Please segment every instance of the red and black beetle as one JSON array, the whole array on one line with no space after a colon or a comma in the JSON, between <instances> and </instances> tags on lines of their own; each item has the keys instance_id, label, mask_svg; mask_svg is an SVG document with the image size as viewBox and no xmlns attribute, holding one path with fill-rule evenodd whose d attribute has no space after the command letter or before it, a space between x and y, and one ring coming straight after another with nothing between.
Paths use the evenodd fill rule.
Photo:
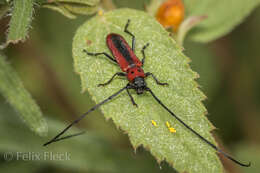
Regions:
<instances>
[{"instance_id":1,"label":"red and black beetle","mask_svg":"<svg viewBox=\"0 0 260 173\"><path fill-rule=\"evenodd\" d=\"M128 28L130 21L129 19L125 27L124 31L132 37L132 48L131 48L122 36L118 34L112 33L108 34L106 38L106 41L107 45L113 56L112 58L109 54L108 54L104 52L100 53L91 53L86 50L82 50L85 52L89 55L93 56L104 55L111 60L118 64L123 72L119 72L115 73L109 81L103 84L99 84L98 86L103 86L108 84L113 80L115 76L126 76L129 82L127 86L126 85L127 92L128 90L129 89L135 89L137 93L137 94L141 94L146 90L148 90L146 83L144 79L149 76L151 75L153 77L157 84L162 85L167 85L167 83L163 83L159 82L155 76L151 73L150 72L144 73L143 69L142 68L144 64L145 60L145 54L144 50L149 46L149 42L143 47L141 51L144 58L140 61L134 52L135 50L135 37L129 30L128 32ZM133 101L132 97L129 92L128 93L134 105L138 105Z\"/></svg>"},{"instance_id":2,"label":"red and black beetle","mask_svg":"<svg viewBox=\"0 0 260 173\"><path fill-rule=\"evenodd\" d=\"M123 72L118 72L114 74L110 80L105 83L97 85L100 86L104 86L108 84L113 80L115 76L124 76L128 78L129 83L124 87L106 99L92 107L90 110L83 114L52 139L44 144L45 147L51 143L82 134L80 133L59 138L63 134L72 126L77 123L86 116L86 115L95 110L102 105L112 99L123 91L126 90L130 98L133 105L137 106L134 100L129 91L129 89L136 89L137 94L141 94L145 91L150 92L154 99L169 113L188 129L203 141L232 161L242 166L249 167L251 163L245 164L238 161L226 153L206 139L194 130L184 122L170 110L167 106L162 103L159 99L146 84L145 78L151 75L158 85L169 85L166 83L160 83L157 79L153 74L149 72L145 73L142 68L144 64L145 60L145 54L144 50L146 49L149 44L147 44L143 47L141 51L144 58L140 61L134 52L135 50L135 37L132 33L128 31L128 27L130 22L130 19L125 26L124 31L132 37L132 49L128 44L123 37L117 34L113 33L108 34L106 39L107 45L111 52L113 57L108 54L104 52L98 53L91 53L84 49L83 51L89 55L92 56L104 55L112 61L118 64Z\"/></svg>"}]
</instances>

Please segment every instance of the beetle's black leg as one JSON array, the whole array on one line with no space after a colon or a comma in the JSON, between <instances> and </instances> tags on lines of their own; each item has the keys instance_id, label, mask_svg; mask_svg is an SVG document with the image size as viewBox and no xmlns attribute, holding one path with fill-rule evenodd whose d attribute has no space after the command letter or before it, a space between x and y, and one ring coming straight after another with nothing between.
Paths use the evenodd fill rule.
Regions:
<instances>
[{"instance_id":1,"label":"beetle's black leg","mask_svg":"<svg viewBox=\"0 0 260 173\"><path fill-rule=\"evenodd\" d=\"M126 88L126 90L130 98L133 105L137 107L139 106L135 103L135 102L132 96L129 91L129 89L130 89L132 88L128 85Z\"/></svg>"},{"instance_id":2,"label":"beetle's black leg","mask_svg":"<svg viewBox=\"0 0 260 173\"><path fill-rule=\"evenodd\" d=\"M132 36L132 49L134 52L135 48L135 37L129 30L128 32L128 27L130 23L130 19L128 19L126 26L125 24L124 32L125 32L131 36Z\"/></svg>"},{"instance_id":3,"label":"beetle's black leg","mask_svg":"<svg viewBox=\"0 0 260 173\"><path fill-rule=\"evenodd\" d=\"M126 76L126 74L122 72L118 72L114 74L110 80L105 83L101 84L98 84L98 87L107 85L112 82L112 79L113 81L114 77L119 76Z\"/></svg>"},{"instance_id":4,"label":"beetle's black leg","mask_svg":"<svg viewBox=\"0 0 260 173\"><path fill-rule=\"evenodd\" d=\"M162 83L158 81L158 80L152 73L148 72L144 74L146 75L146 77L150 76L151 75L158 85L168 85L168 83Z\"/></svg>"},{"instance_id":5,"label":"beetle's black leg","mask_svg":"<svg viewBox=\"0 0 260 173\"><path fill-rule=\"evenodd\" d=\"M149 46L149 43L147 43L142 49L141 51L143 55L142 64L143 67L145 60L146 56L145 55L145 51L144 53L145 49Z\"/></svg>"},{"instance_id":6,"label":"beetle's black leg","mask_svg":"<svg viewBox=\"0 0 260 173\"><path fill-rule=\"evenodd\" d=\"M104 55L111 60L116 63L118 62L108 54L104 52L98 53L94 53L88 52L88 51L84 49L83 52L84 52L88 55L93 56Z\"/></svg>"}]
</instances>

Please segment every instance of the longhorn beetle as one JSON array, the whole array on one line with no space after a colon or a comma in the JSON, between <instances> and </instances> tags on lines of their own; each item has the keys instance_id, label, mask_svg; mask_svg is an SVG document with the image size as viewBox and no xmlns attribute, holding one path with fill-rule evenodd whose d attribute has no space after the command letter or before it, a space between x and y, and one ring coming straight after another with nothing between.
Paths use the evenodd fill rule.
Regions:
<instances>
[{"instance_id":1,"label":"longhorn beetle","mask_svg":"<svg viewBox=\"0 0 260 173\"><path fill-rule=\"evenodd\" d=\"M145 90L150 93L152 96L158 103L160 105L183 125L203 141L220 153L224 155L225 157L242 166L248 167L252 164L250 162L246 164L240 162L235 159L231 156L226 153L219 148L203 137L189 126L177 116L165 105L158 98L146 84L145 79L146 77L151 76L155 81L159 85L168 85L167 83L163 83L159 82L157 78L153 74L149 72L145 73L142 68L145 62L145 50L149 45L149 43L144 46L141 51L144 58L140 61L134 52L135 50L135 37L128 29L129 23L130 25L130 20L128 20L123 30L132 37L132 49L128 44L122 36L118 34L112 33L108 34L106 38L106 43L112 54L114 56L112 57L108 54L104 52L98 53L91 53L84 49L83 51L88 55L93 56L103 55L120 66L122 72L118 72L113 75L111 79L106 82L97 86L103 86L107 85L112 82L113 79L117 76L124 76L128 78L129 83L124 87L101 102L97 104L83 114L69 125L62 131L52 139L44 144L42 145L46 146L52 143L68 138L82 134L82 132L75 134L59 138L63 134L70 128L77 123L87 115L115 97L125 90L128 94L133 105L137 107L137 105L134 100L129 91L129 89L134 89L138 95L143 94Z\"/></svg>"}]
</instances>

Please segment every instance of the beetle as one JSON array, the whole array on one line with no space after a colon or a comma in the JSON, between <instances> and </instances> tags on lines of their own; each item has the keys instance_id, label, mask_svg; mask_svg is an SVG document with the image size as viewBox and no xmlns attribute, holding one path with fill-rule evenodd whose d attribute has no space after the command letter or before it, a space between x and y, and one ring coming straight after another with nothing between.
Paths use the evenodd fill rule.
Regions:
<instances>
[{"instance_id":1,"label":"beetle","mask_svg":"<svg viewBox=\"0 0 260 173\"><path fill-rule=\"evenodd\" d=\"M137 106L132 96L129 91L129 89L134 89L138 95L143 94L145 90L150 93L155 100L169 113L175 118L183 125L203 141L220 153L229 159L238 164L242 166L249 167L252 163L245 164L238 161L231 156L226 153L206 139L194 130L183 121L177 116L164 104L161 101L152 91L147 85L144 79L149 76L153 76L152 77L158 85L168 85L168 83L162 83L150 72L145 73L142 68L145 62L145 49L149 46L149 42L143 47L141 51L144 58L140 61L138 57L134 54L135 48L135 36L127 29L130 23L129 18L124 28L124 32L128 34L132 37L132 46L131 48L121 35L115 33L111 33L107 35L106 40L107 45L113 56L113 57L105 52L97 53L88 52L87 50L83 50L87 55L92 56L96 56L103 55L120 66L122 72L118 72L113 75L110 80L102 84L97 85L100 86L105 86L111 83L113 79L117 76L124 76L128 79L129 83L124 87L106 99L99 103L94 106L69 125L62 131L52 139L44 144L42 145L46 146L52 143L68 138L82 134L82 132L80 133L58 138L63 134L72 126L77 123L86 116L86 115L95 110L102 105L112 99L123 91L126 90L128 94L133 105Z\"/></svg>"},{"instance_id":2,"label":"beetle","mask_svg":"<svg viewBox=\"0 0 260 173\"><path fill-rule=\"evenodd\" d=\"M135 89L138 95L143 93L144 91L148 89L146 85L146 83L144 79L149 76L152 76L158 85L168 85L167 83L163 83L159 82L157 78L151 73L150 72L144 73L143 69L142 68L144 64L145 60L145 49L149 46L149 42L144 46L143 47L141 51L144 58L140 61L134 52L135 50L135 36L128 30L128 26L129 26L130 21L129 19L125 27L124 31L132 37L132 48L130 47L124 38L120 35L115 33L111 33L107 35L106 40L107 45L113 56L112 58L109 54L108 54L104 52L98 53L91 53L84 49L83 51L89 55L92 56L104 55L109 59L114 62L118 64L123 72L118 72L114 74L110 80L105 83L97 85L100 86L104 86L112 82L113 79L117 76L126 76L129 82L126 87L127 92L130 97L133 104L133 105L137 106L132 97L130 94L129 89Z\"/></svg>"}]
</instances>

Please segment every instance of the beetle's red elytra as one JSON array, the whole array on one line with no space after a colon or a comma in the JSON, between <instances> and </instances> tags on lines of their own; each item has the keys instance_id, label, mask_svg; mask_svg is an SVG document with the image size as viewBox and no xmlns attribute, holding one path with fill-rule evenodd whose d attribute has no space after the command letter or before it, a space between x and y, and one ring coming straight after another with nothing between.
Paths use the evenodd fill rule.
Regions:
<instances>
[{"instance_id":1,"label":"beetle's red elytra","mask_svg":"<svg viewBox=\"0 0 260 173\"><path fill-rule=\"evenodd\" d=\"M113 56L116 60L122 71L127 73L127 77L130 82L132 82L136 77L140 77L144 78L145 76L143 69L141 68L143 64L142 63L135 54L123 37L118 34L112 33L110 34L108 34L106 39L107 45L111 52Z\"/></svg>"}]
</instances>

